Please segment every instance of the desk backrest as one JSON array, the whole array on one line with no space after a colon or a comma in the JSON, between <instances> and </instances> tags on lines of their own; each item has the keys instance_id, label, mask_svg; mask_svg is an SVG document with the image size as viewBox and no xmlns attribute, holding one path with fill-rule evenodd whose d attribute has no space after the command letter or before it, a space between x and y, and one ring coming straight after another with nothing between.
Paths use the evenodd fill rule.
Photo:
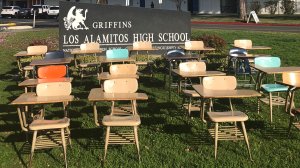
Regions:
<instances>
[{"instance_id":1,"label":"desk backrest","mask_svg":"<svg viewBox=\"0 0 300 168\"><path fill-rule=\"evenodd\" d=\"M50 51L45 53L45 58L43 59L51 59L64 58L65 56L64 52L60 50L56 51Z\"/></svg>"},{"instance_id":2,"label":"desk backrest","mask_svg":"<svg viewBox=\"0 0 300 168\"><path fill-rule=\"evenodd\" d=\"M234 46L237 47L241 48L248 49L252 48L252 41L247 39L237 39L239 40L234 40Z\"/></svg>"},{"instance_id":3,"label":"desk backrest","mask_svg":"<svg viewBox=\"0 0 300 168\"><path fill-rule=\"evenodd\" d=\"M205 89L216 90L232 90L236 89L237 85L237 81L235 77L233 76L212 76L210 77L204 77L202 82Z\"/></svg>"},{"instance_id":4,"label":"desk backrest","mask_svg":"<svg viewBox=\"0 0 300 168\"><path fill-rule=\"evenodd\" d=\"M279 57L258 57L254 59L255 66L256 65L258 65L262 67L280 67L281 63L281 61Z\"/></svg>"},{"instance_id":5,"label":"desk backrest","mask_svg":"<svg viewBox=\"0 0 300 168\"><path fill-rule=\"evenodd\" d=\"M150 41L136 41L138 42L134 42L133 45L133 49L136 50L143 50L152 49L152 42Z\"/></svg>"},{"instance_id":6,"label":"desk backrest","mask_svg":"<svg viewBox=\"0 0 300 168\"><path fill-rule=\"evenodd\" d=\"M179 70L182 72L202 72L206 71L206 66L205 62L183 62L179 64Z\"/></svg>"},{"instance_id":7,"label":"desk backrest","mask_svg":"<svg viewBox=\"0 0 300 168\"><path fill-rule=\"evenodd\" d=\"M43 66L38 68L38 78L42 79L46 79L61 78L66 76L67 74L67 66L65 65L50 65L48 66Z\"/></svg>"},{"instance_id":8,"label":"desk backrest","mask_svg":"<svg viewBox=\"0 0 300 168\"><path fill-rule=\"evenodd\" d=\"M285 72L287 73L283 73L282 76L282 81L287 83L296 84L300 84L300 72Z\"/></svg>"},{"instance_id":9,"label":"desk backrest","mask_svg":"<svg viewBox=\"0 0 300 168\"><path fill-rule=\"evenodd\" d=\"M104 92L109 93L135 93L137 91L138 87L138 83L137 79L133 78L124 78L120 79L116 79L106 80L104 82Z\"/></svg>"},{"instance_id":10,"label":"desk backrest","mask_svg":"<svg viewBox=\"0 0 300 168\"><path fill-rule=\"evenodd\" d=\"M113 64L115 65L111 65L109 70L111 75L133 75L137 73L138 66L135 64Z\"/></svg>"},{"instance_id":11,"label":"desk backrest","mask_svg":"<svg viewBox=\"0 0 300 168\"><path fill-rule=\"evenodd\" d=\"M203 49L204 48L204 44L203 41L186 41L185 44L185 49L197 49L195 50L199 49Z\"/></svg>"},{"instance_id":12,"label":"desk backrest","mask_svg":"<svg viewBox=\"0 0 300 168\"><path fill-rule=\"evenodd\" d=\"M37 96L66 96L71 94L71 91L72 87L70 82L53 82L49 83L42 83L37 85L36 90Z\"/></svg>"},{"instance_id":13,"label":"desk backrest","mask_svg":"<svg viewBox=\"0 0 300 168\"><path fill-rule=\"evenodd\" d=\"M129 54L128 49L110 49L112 50L107 50L106 53L106 58L109 59L124 59L129 58Z\"/></svg>"},{"instance_id":14,"label":"desk backrest","mask_svg":"<svg viewBox=\"0 0 300 168\"><path fill-rule=\"evenodd\" d=\"M229 55L229 56L234 57L238 56L239 55L245 55L246 56L247 55L247 51L245 49L241 48L232 48L231 50L230 48Z\"/></svg>"},{"instance_id":15,"label":"desk backrest","mask_svg":"<svg viewBox=\"0 0 300 168\"><path fill-rule=\"evenodd\" d=\"M28 46L27 49L27 54L34 55L42 55L46 53L48 49L49 48L45 45L38 45L34 46Z\"/></svg>"},{"instance_id":16,"label":"desk backrest","mask_svg":"<svg viewBox=\"0 0 300 168\"><path fill-rule=\"evenodd\" d=\"M84 43L80 45L80 50L99 50L100 48L100 44L95 42L90 42L92 43Z\"/></svg>"}]
</instances>

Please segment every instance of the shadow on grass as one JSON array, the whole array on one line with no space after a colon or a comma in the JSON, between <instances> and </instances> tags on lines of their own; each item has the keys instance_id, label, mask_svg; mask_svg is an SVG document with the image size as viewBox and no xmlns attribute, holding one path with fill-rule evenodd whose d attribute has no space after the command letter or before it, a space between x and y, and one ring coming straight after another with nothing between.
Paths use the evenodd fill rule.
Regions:
<instances>
[{"instance_id":1,"label":"shadow on grass","mask_svg":"<svg viewBox=\"0 0 300 168\"><path fill-rule=\"evenodd\" d=\"M272 140L273 139L290 139L293 138L289 136L288 132L288 128L286 127L278 126L271 124L266 124L264 128L261 130L262 136L266 139Z\"/></svg>"},{"instance_id":2,"label":"shadow on grass","mask_svg":"<svg viewBox=\"0 0 300 168\"><path fill-rule=\"evenodd\" d=\"M140 78L138 79L140 83L142 83L144 87L153 88L151 87L160 88L165 86L165 85L164 81L162 81L156 78L147 76L140 76Z\"/></svg>"},{"instance_id":3,"label":"shadow on grass","mask_svg":"<svg viewBox=\"0 0 300 168\"><path fill-rule=\"evenodd\" d=\"M185 139L182 140L190 146L197 147L195 146L208 145L213 145L213 140L207 129L201 129L196 132L198 133L192 134L192 133L188 135Z\"/></svg>"}]
</instances>

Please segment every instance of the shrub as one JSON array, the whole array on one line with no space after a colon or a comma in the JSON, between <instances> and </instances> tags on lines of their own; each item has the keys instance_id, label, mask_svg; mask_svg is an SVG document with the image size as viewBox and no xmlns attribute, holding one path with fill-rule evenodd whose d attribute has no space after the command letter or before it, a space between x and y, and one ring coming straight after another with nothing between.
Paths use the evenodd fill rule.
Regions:
<instances>
[{"instance_id":1,"label":"shrub","mask_svg":"<svg viewBox=\"0 0 300 168\"><path fill-rule=\"evenodd\" d=\"M260 2L255 0L256 1L252 1L252 3L250 5L250 9L251 11L255 11L257 14L260 13L261 7Z\"/></svg>"},{"instance_id":2,"label":"shrub","mask_svg":"<svg viewBox=\"0 0 300 168\"><path fill-rule=\"evenodd\" d=\"M296 12L295 7L296 4L295 1L287 0L282 0L281 3L281 8L280 6L281 10L285 13L283 14L292 15Z\"/></svg>"},{"instance_id":3,"label":"shrub","mask_svg":"<svg viewBox=\"0 0 300 168\"><path fill-rule=\"evenodd\" d=\"M217 53L218 52L224 53L227 45L226 41L222 38L216 35L213 35L205 34L203 35L192 37L192 41L193 40L203 41L205 46L215 48Z\"/></svg>"},{"instance_id":4,"label":"shrub","mask_svg":"<svg viewBox=\"0 0 300 168\"><path fill-rule=\"evenodd\" d=\"M265 4L265 8L268 10L271 15L274 15L276 13L278 4L278 0L271 0L264 3Z\"/></svg>"},{"instance_id":5,"label":"shrub","mask_svg":"<svg viewBox=\"0 0 300 168\"><path fill-rule=\"evenodd\" d=\"M47 39L33 40L29 45L29 46L40 45L46 45L48 46L48 50L57 50L58 48L58 39L54 38L45 38Z\"/></svg>"}]
</instances>

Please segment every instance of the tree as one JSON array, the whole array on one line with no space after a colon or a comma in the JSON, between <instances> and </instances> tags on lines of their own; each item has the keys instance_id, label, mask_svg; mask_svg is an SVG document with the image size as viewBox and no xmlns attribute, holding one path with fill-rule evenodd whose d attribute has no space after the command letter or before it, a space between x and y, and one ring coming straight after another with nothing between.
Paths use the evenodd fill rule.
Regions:
<instances>
[{"instance_id":1,"label":"tree","mask_svg":"<svg viewBox=\"0 0 300 168\"><path fill-rule=\"evenodd\" d=\"M175 1L176 5L177 11L181 11L181 5L183 1L184 0L172 0Z\"/></svg>"},{"instance_id":2,"label":"tree","mask_svg":"<svg viewBox=\"0 0 300 168\"><path fill-rule=\"evenodd\" d=\"M244 22L245 21L247 20L246 5L246 0L239 0L240 14L240 20L241 18Z\"/></svg>"},{"instance_id":3,"label":"tree","mask_svg":"<svg viewBox=\"0 0 300 168\"><path fill-rule=\"evenodd\" d=\"M97 4L106 5L108 4L108 0L97 0Z\"/></svg>"}]
</instances>

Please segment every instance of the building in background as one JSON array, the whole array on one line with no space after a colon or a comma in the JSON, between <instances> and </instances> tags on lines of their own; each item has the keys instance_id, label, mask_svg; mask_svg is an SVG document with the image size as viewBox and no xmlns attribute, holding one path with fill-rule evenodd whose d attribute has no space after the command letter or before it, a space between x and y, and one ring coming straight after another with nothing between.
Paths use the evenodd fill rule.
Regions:
<instances>
[{"instance_id":1,"label":"building in background","mask_svg":"<svg viewBox=\"0 0 300 168\"><path fill-rule=\"evenodd\" d=\"M239 0L182 0L181 7L181 11L189 11L194 14L238 14L239 10ZM176 4L176 0L162 0L162 4L158 4L160 0L129 0L129 6L138 7L151 8L151 4L154 4L154 8L161 9L173 10L177 10ZM23 8L29 8L35 4L44 4L52 6L56 6L59 4L59 0L0 0L0 9L2 6L13 5L19 6ZM259 4L260 8L259 13L262 14L269 14L269 10L265 6L265 2L269 1L271 0L247 0L247 14L252 10L251 7L254 3ZM126 6L126 0L108 0L108 5L121 5ZM97 0L60 0L62 1L66 1L82 3L92 3L96 4ZM294 0L296 4L296 14L300 14L300 0ZM280 1L277 7L278 8L276 14L282 14L280 7Z\"/></svg>"}]
</instances>

